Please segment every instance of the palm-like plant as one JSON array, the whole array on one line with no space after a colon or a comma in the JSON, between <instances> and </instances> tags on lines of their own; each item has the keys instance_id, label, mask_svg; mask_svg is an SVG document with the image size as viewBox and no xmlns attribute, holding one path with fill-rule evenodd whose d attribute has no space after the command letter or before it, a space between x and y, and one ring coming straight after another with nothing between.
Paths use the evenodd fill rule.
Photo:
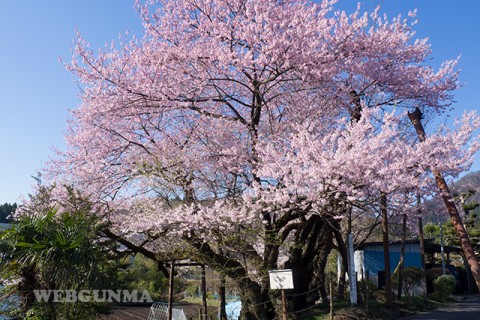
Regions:
<instances>
[{"instance_id":1,"label":"palm-like plant","mask_svg":"<svg viewBox=\"0 0 480 320\"><path fill-rule=\"evenodd\" d=\"M79 313L84 313L89 308L83 303L80 309L79 302L73 303L55 304L51 301L40 304L35 299L34 290L66 290L71 289L75 290L100 288L104 289L108 287L111 272L107 272L110 267L105 253L108 249L108 245L99 235L100 225L97 218L92 214L92 207L88 201L84 201L71 212L66 211L60 212L52 206L37 206L38 212L29 211L17 218L10 228L0 232L0 263L3 267L0 271L0 277L5 285L3 290L4 298L16 296L15 301L21 305L15 307L20 316L25 316L32 308L41 309L48 319L56 319L60 309L62 319L81 319ZM92 304L90 309L94 312L97 306Z\"/></svg>"}]
</instances>

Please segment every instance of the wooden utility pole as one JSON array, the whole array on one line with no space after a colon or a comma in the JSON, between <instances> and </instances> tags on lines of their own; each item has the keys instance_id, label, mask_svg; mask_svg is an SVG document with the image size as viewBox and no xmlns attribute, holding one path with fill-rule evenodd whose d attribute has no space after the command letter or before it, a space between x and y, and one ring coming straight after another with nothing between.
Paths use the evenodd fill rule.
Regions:
<instances>
[{"instance_id":1,"label":"wooden utility pole","mask_svg":"<svg viewBox=\"0 0 480 320\"><path fill-rule=\"evenodd\" d=\"M393 298L392 293L390 267L389 241L388 223L387 206L387 195L384 193L382 193L380 199L380 203L382 219L382 233L384 254L385 274L385 286L386 294L387 306L391 306Z\"/></svg>"},{"instance_id":2,"label":"wooden utility pole","mask_svg":"<svg viewBox=\"0 0 480 320\"><path fill-rule=\"evenodd\" d=\"M352 209L353 208L349 207L347 238L348 258L348 272L350 288L350 300L351 304L357 304L357 286L355 266L354 255L353 239L352 234L352 219L351 217L352 213Z\"/></svg>"},{"instance_id":3,"label":"wooden utility pole","mask_svg":"<svg viewBox=\"0 0 480 320\"><path fill-rule=\"evenodd\" d=\"M432 169L432 172L436 181L437 185L451 219L454 226L466 259L470 268L478 288L480 288L480 266L467 233L460 217L458 210L455 205L454 200L446 183L441 173L437 169ZM422 113L417 107L414 112L407 114L416 131L418 138L423 143L426 139L426 135L421 120Z\"/></svg>"},{"instance_id":4,"label":"wooden utility pole","mask_svg":"<svg viewBox=\"0 0 480 320\"><path fill-rule=\"evenodd\" d=\"M404 268L405 246L405 245L407 229L407 215L403 213L402 222L402 233L400 257L399 266L399 274L398 291L397 296L398 300L401 300L403 286Z\"/></svg>"},{"instance_id":5,"label":"wooden utility pole","mask_svg":"<svg viewBox=\"0 0 480 320\"><path fill-rule=\"evenodd\" d=\"M205 320L207 320L207 303L206 284L206 276L205 265L202 264L201 267L202 268L201 275L201 279L202 295L203 311L203 315L202 319Z\"/></svg>"}]
</instances>

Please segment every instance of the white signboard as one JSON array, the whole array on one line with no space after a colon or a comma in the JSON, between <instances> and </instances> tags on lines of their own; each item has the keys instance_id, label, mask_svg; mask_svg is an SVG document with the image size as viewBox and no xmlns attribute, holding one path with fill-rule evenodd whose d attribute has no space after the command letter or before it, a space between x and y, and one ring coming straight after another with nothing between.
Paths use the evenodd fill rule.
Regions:
<instances>
[{"instance_id":1,"label":"white signboard","mask_svg":"<svg viewBox=\"0 0 480 320\"><path fill-rule=\"evenodd\" d=\"M270 289L294 289L292 269L285 269L283 270L275 270L269 271L270 287Z\"/></svg>"}]
</instances>

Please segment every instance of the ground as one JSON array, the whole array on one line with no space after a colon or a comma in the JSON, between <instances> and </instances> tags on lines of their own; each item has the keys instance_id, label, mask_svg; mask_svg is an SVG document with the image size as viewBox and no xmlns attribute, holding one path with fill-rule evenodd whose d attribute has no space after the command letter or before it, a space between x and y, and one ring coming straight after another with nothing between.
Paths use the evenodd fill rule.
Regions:
<instances>
[{"instance_id":1,"label":"ground","mask_svg":"<svg viewBox=\"0 0 480 320\"><path fill-rule=\"evenodd\" d=\"M480 318L480 295L463 295L455 296L451 304L441 305L431 303L431 306L436 306L437 308L429 311L407 316L416 310L418 311L414 304L419 302L415 300L411 300L409 304L405 302L395 304L394 308L388 309L381 305L371 305L368 314L363 307L349 307L344 304L336 304L336 309L334 320L365 320L388 319L415 320L445 320L449 319L454 320L458 319L465 320L476 320ZM136 307L124 307L116 306L111 315L101 318L101 320L146 320L150 311L150 306ZM321 320L330 319L326 305L316 312L301 318L307 320ZM187 320L198 315L200 305L190 304L186 304L182 306L187 315ZM216 308L209 308L209 314L213 315L216 314Z\"/></svg>"},{"instance_id":2,"label":"ground","mask_svg":"<svg viewBox=\"0 0 480 320\"><path fill-rule=\"evenodd\" d=\"M100 320L135 320L139 319L146 320L150 312L150 306L115 306L112 310L112 314L107 316L103 316ZM198 317L201 306L200 305L183 303L179 307L183 308L188 320L192 317ZM212 315L216 315L218 308L208 306L209 318L211 314Z\"/></svg>"}]
</instances>

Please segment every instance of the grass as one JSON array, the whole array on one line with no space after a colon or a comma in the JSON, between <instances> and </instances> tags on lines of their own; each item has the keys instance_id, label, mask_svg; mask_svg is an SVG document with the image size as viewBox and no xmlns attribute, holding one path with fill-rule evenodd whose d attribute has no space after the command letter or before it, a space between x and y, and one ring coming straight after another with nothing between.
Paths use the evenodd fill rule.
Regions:
<instances>
[{"instance_id":1,"label":"grass","mask_svg":"<svg viewBox=\"0 0 480 320\"><path fill-rule=\"evenodd\" d=\"M202 305L203 303L202 298L197 298L190 297L182 299L182 302L185 302L191 304ZM207 299L207 306L210 307L218 307L219 303L218 300L212 299Z\"/></svg>"}]
</instances>

